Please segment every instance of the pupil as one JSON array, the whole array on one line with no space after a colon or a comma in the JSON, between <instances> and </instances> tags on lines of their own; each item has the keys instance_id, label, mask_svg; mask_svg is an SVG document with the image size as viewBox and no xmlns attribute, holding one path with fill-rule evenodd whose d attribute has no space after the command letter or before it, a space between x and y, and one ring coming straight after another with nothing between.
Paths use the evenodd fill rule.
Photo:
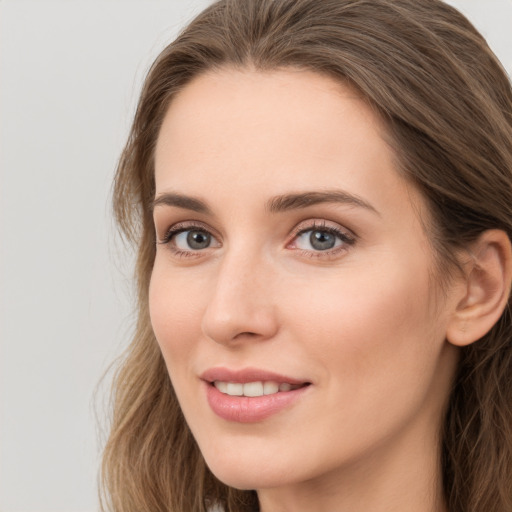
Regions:
<instances>
[{"instance_id":1,"label":"pupil","mask_svg":"<svg viewBox=\"0 0 512 512\"><path fill-rule=\"evenodd\" d=\"M323 231L313 231L310 236L310 242L312 247L318 250L327 250L333 248L335 244L335 237L330 233Z\"/></svg>"},{"instance_id":2,"label":"pupil","mask_svg":"<svg viewBox=\"0 0 512 512\"><path fill-rule=\"evenodd\" d=\"M187 243L191 249L203 249L209 247L211 238L209 234L201 231L190 231L187 236Z\"/></svg>"}]
</instances>

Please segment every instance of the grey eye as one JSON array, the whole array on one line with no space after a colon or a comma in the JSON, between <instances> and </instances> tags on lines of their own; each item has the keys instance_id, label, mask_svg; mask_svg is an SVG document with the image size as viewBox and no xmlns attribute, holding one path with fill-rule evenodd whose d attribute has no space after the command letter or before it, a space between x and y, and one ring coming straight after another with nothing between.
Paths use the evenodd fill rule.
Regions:
<instances>
[{"instance_id":1,"label":"grey eye","mask_svg":"<svg viewBox=\"0 0 512 512\"><path fill-rule=\"evenodd\" d=\"M313 248L321 251L330 249L334 247L336 242L336 237L331 233L323 231L315 231L317 230L311 232L310 237L310 243Z\"/></svg>"},{"instance_id":2,"label":"grey eye","mask_svg":"<svg viewBox=\"0 0 512 512\"><path fill-rule=\"evenodd\" d=\"M186 230L175 235L174 239L174 243L177 248L181 250L201 250L210 247L212 241L212 237L208 232L200 230Z\"/></svg>"},{"instance_id":3,"label":"grey eye","mask_svg":"<svg viewBox=\"0 0 512 512\"><path fill-rule=\"evenodd\" d=\"M330 232L330 231L319 229L310 229L303 232L297 236L296 247L299 249L311 251L325 251L342 245L343 241L340 236Z\"/></svg>"}]
</instances>

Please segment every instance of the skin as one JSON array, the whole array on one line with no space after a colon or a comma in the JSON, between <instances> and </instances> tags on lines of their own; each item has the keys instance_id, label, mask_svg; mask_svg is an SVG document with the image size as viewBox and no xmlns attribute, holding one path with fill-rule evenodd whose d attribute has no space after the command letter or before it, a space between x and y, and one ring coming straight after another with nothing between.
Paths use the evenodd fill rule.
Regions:
<instances>
[{"instance_id":1,"label":"skin","mask_svg":"<svg viewBox=\"0 0 512 512\"><path fill-rule=\"evenodd\" d=\"M397 172L393 152L385 141L384 127L369 106L351 89L316 73L294 70L263 72L226 69L201 75L175 97L164 119L155 153L156 200L171 192L200 199L210 211L197 212L188 205L155 204L154 217L158 243L149 296L152 325L182 409L210 469L221 481L238 488L257 489L262 511L438 512L445 509L441 495L438 433L458 355L457 348L446 341L447 331L461 296L461 284L456 282L443 295L435 287L434 255L423 227L428 216L423 199ZM303 395L289 407L258 423L242 424L221 419L209 408L200 374L212 366L264 369L312 383ZM368 204L326 202L273 213L265 205L277 195L335 189L356 197ZM308 240L312 229L337 229L351 238L350 243L337 238L333 250L317 250ZM162 244L171 227L211 233L211 245L203 249L190 248L183 233Z\"/></svg>"}]
</instances>

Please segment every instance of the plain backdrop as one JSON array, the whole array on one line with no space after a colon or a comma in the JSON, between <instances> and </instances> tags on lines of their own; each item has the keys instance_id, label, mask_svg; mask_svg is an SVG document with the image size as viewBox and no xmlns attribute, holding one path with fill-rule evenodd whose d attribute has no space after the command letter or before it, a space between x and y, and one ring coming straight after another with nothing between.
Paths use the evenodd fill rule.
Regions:
<instances>
[{"instance_id":1,"label":"plain backdrop","mask_svg":"<svg viewBox=\"0 0 512 512\"><path fill-rule=\"evenodd\" d=\"M109 202L111 182L117 160L132 118L141 82L152 60L190 18L210 2L206 0L59 0L0 0L0 423L0 512L91 512L97 510L96 481L101 446L95 409L101 420L105 393L94 391L109 362L124 349L133 323L131 300L131 254L115 241ZM481 30L510 73L512 69L512 0L452 0Z\"/></svg>"}]
</instances>

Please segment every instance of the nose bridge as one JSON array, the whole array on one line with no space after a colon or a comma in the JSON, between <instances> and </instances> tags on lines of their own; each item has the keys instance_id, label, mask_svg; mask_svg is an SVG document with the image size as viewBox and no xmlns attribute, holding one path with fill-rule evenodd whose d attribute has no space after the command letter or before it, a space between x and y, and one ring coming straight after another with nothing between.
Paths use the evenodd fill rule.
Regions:
<instances>
[{"instance_id":1,"label":"nose bridge","mask_svg":"<svg viewBox=\"0 0 512 512\"><path fill-rule=\"evenodd\" d=\"M219 264L214 283L213 289L203 319L203 331L206 336L219 343L234 343L247 338L264 340L272 336L277 331L277 321L271 291L271 271L270 264L258 253L249 253L241 248L237 248L227 253Z\"/></svg>"}]
</instances>

